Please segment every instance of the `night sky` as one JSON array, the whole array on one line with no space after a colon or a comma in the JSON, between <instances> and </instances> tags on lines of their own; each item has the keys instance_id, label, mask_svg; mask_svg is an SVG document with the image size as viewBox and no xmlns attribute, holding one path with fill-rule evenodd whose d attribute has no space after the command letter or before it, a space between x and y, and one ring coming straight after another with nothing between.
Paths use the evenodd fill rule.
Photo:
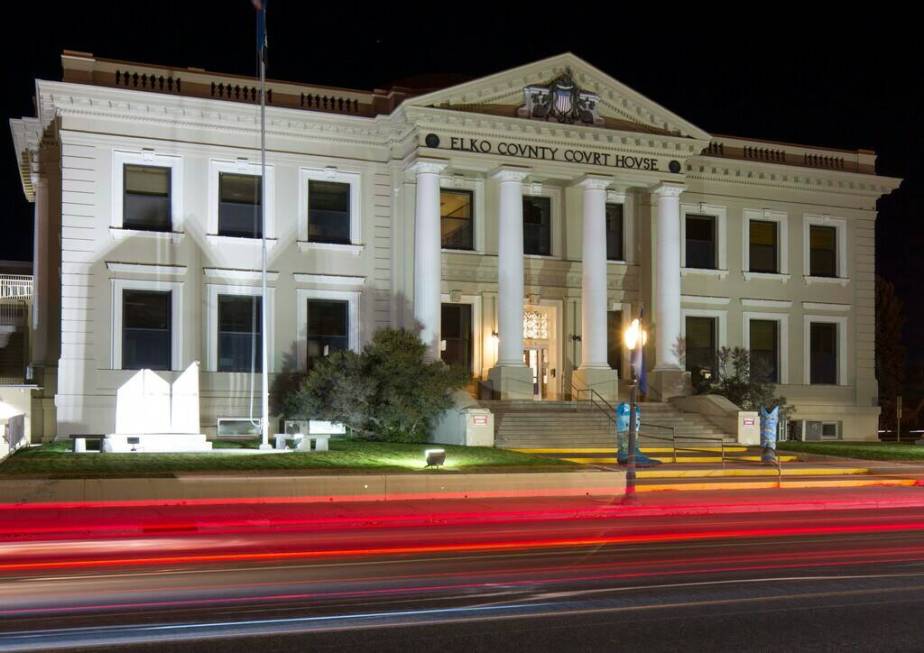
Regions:
<instances>
[{"instance_id":1,"label":"night sky","mask_svg":"<svg viewBox=\"0 0 924 653\"><path fill-rule=\"evenodd\" d=\"M738 19L727 11L719 19L704 12L700 3L688 16L667 9L641 14L600 10L601 3L560 3L560 11L543 3L516 4L516 11L467 4L428 2L417 11L395 8L405 3L385 3L371 15L357 3L310 3L293 0L272 0L269 5L269 78L365 89L388 87L391 82L423 74L450 73L474 78L568 50L708 132L851 149L870 148L879 153L878 172L906 179L900 189L882 201L877 230L877 268L882 275L895 283L906 304L906 342L917 366L924 365L924 307L919 289L924 279L924 47L913 21L878 22L865 15L851 24L829 15L815 24L801 16L806 10L773 5L780 17L756 15L752 6ZM3 106L6 118L33 114L34 78L59 79L61 49L88 51L98 56L241 74L256 73L254 13L249 0L196 1L191 2L25 3L16 21L9 16L2 42L4 67ZM8 129L4 126L0 173L6 231L0 242L0 259L31 259L32 210L22 194Z\"/></svg>"}]
</instances>

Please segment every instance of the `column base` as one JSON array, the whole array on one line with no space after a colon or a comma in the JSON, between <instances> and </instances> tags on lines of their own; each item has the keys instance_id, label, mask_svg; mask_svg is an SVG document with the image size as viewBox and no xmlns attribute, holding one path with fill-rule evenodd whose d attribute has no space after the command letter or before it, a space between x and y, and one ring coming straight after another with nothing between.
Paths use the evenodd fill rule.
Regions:
<instances>
[{"instance_id":1,"label":"column base","mask_svg":"<svg viewBox=\"0 0 924 653\"><path fill-rule=\"evenodd\" d=\"M618 402L618 374L615 370L607 368L580 368L572 372L572 379L574 386L581 389L585 388L594 390L605 399L612 403Z\"/></svg>"},{"instance_id":2,"label":"column base","mask_svg":"<svg viewBox=\"0 0 924 653\"><path fill-rule=\"evenodd\" d=\"M489 370L488 377L492 387L495 399L505 400L518 399L534 399L534 388L531 369L525 366L498 366Z\"/></svg>"},{"instance_id":3,"label":"column base","mask_svg":"<svg viewBox=\"0 0 924 653\"><path fill-rule=\"evenodd\" d=\"M660 401L668 401L671 397L686 396L692 394L692 387L690 379L690 373L678 368L667 368L663 369L656 369L652 371L649 377L649 385Z\"/></svg>"}]
</instances>

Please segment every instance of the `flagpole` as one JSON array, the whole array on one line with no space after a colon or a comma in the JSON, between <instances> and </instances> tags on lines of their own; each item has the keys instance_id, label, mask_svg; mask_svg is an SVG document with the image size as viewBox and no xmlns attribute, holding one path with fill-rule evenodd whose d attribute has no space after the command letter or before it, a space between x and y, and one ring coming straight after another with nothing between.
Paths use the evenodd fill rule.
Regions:
<instances>
[{"instance_id":1,"label":"flagpole","mask_svg":"<svg viewBox=\"0 0 924 653\"><path fill-rule=\"evenodd\" d=\"M268 377L268 326L267 277L266 188L266 145L265 122L266 95L265 84L265 50L267 41L266 32L266 0L258 5L260 30L259 54L260 72L260 134L261 166L261 375L262 379L261 412L261 441L260 449L270 449L269 438L269 400Z\"/></svg>"}]
</instances>

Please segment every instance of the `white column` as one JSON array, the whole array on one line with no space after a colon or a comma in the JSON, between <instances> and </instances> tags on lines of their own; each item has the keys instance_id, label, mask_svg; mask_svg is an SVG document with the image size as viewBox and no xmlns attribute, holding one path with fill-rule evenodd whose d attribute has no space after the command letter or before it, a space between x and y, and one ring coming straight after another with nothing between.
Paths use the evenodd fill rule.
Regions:
<instances>
[{"instance_id":1,"label":"white column","mask_svg":"<svg viewBox=\"0 0 924 653\"><path fill-rule=\"evenodd\" d=\"M605 178L587 177L580 184L583 188L583 233L582 256L582 355L581 368L609 369L607 353L607 320L606 203L606 188L611 181Z\"/></svg>"},{"instance_id":2,"label":"white column","mask_svg":"<svg viewBox=\"0 0 924 653\"><path fill-rule=\"evenodd\" d=\"M680 368L676 350L676 345L681 335L681 282L680 269L681 265L680 228L680 195L685 188L680 184L664 183L652 191L656 206L656 263L655 312L653 317L656 327L656 353L655 370L676 370Z\"/></svg>"},{"instance_id":3,"label":"white column","mask_svg":"<svg viewBox=\"0 0 924 653\"><path fill-rule=\"evenodd\" d=\"M499 336L498 367L513 366L523 366L523 325L524 279L522 182L528 173L520 170L502 169L493 175L500 183L498 255L498 330Z\"/></svg>"},{"instance_id":4,"label":"white column","mask_svg":"<svg viewBox=\"0 0 924 653\"><path fill-rule=\"evenodd\" d=\"M414 316L422 328L420 336L428 348L427 355L430 360L440 360L441 282L440 180L440 174L447 164L439 161L419 160L411 167L416 175L415 241L414 246Z\"/></svg>"}]
</instances>

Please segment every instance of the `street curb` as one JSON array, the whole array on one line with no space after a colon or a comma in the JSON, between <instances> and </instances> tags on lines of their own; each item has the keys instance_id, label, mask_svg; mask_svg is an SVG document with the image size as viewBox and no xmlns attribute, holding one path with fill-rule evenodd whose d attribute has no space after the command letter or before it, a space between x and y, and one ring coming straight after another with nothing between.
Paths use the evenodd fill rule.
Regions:
<instances>
[{"instance_id":1,"label":"street curb","mask_svg":"<svg viewBox=\"0 0 924 653\"><path fill-rule=\"evenodd\" d=\"M83 505L90 503L105 505L170 505L207 501L299 502L304 503L361 502L439 499L574 496L620 496L625 488L625 472L621 470L596 470L521 474L430 474L414 476L405 474L373 475L274 476L180 475L164 478L42 479L0 480L0 509L45 503Z\"/></svg>"}]
</instances>

